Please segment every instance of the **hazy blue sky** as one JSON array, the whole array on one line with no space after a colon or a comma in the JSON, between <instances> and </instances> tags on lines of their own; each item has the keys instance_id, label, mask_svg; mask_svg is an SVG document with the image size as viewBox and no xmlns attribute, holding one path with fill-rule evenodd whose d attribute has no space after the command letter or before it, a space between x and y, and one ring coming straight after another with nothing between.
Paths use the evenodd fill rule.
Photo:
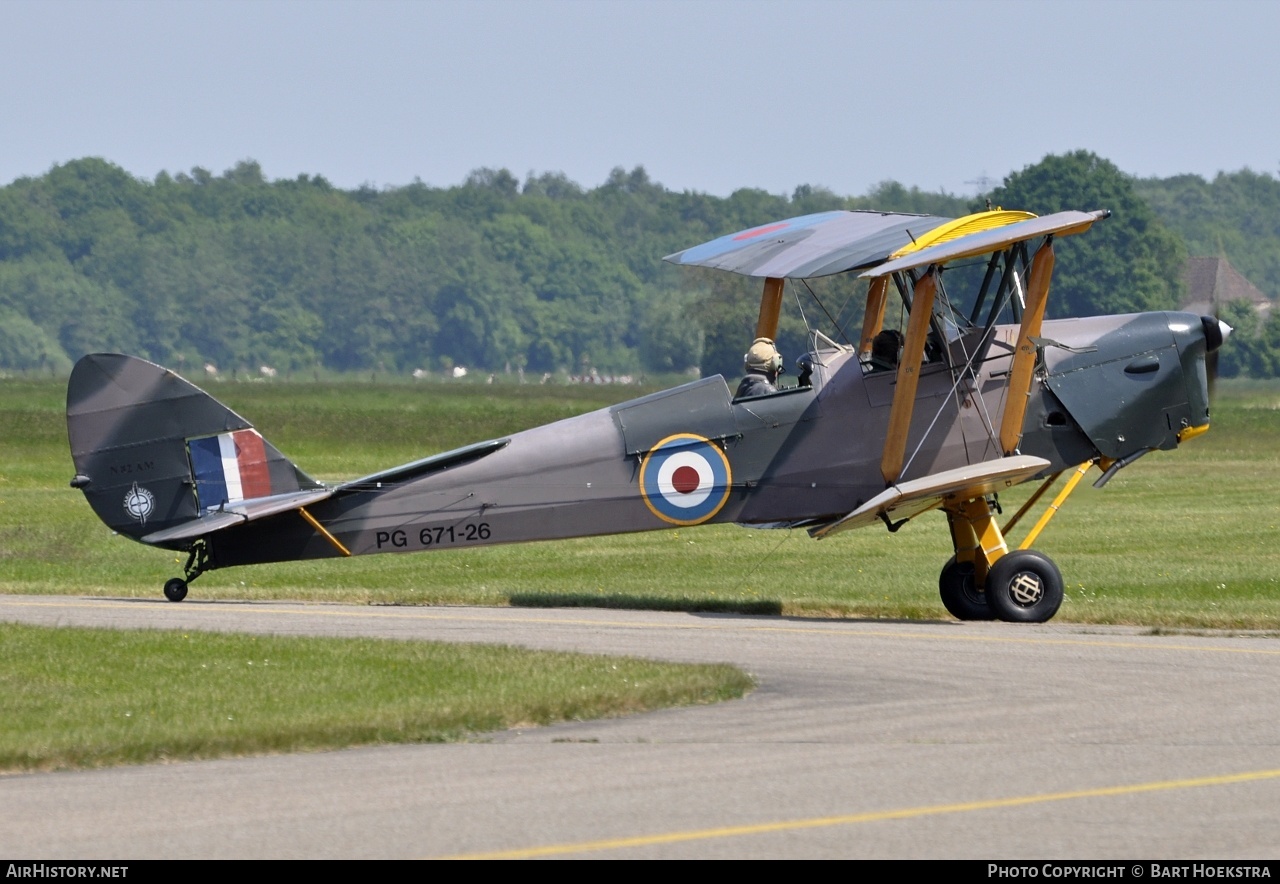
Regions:
<instances>
[{"instance_id":1,"label":"hazy blue sky","mask_svg":"<svg viewBox=\"0 0 1280 884\"><path fill-rule=\"evenodd\" d=\"M144 178L201 166L219 174L243 158L257 159L270 179L320 173L339 187L458 184L477 166L506 167L518 176L559 170L587 188L602 184L612 168L641 166L668 188L724 195L745 186L786 194L805 182L858 196L883 179L961 194L1053 154L1085 147L1137 176L1212 175L1246 167L1275 175L1280 169L1280 1L1109 0L953 0L788 0L416 0L306 0L92 0L0 0L0 185L83 156L101 156Z\"/></svg>"}]
</instances>

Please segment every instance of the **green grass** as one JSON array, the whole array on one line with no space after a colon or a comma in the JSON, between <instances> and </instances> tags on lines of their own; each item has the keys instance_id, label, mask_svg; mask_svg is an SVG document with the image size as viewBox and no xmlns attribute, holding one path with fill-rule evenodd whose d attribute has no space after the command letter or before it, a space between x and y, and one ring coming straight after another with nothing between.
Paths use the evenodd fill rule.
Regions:
<instances>
[{"instance_id":1,"label":"green grass","mask_svg":"<svg viewBox=\"0 0 1280 884\"><path fill-rule=\"evenodd\" d=\"M815 542L804 533L707 526L602 538L260 566L209 572L192 585L192 595L207 598L279 598L383 604L574 605L857 617L950 619L937 596L937 572L951 551L944 518L929 513L893 535L874 527ZM1068 588L1058 621L1182 628L1280 629L1280 382L1220 384L1213 430L1174 452L1155 452L1120 473L1102 490L1092 489L1093 471L1035 545L1059 564ZM212 390L304 468L323 480L351 478L429 454L610 404L637 391L613 387L227 383ZM66 446L61 383L48 381L0 380L0 591L155 597L165 579L180 573L183 557L111 536L68 483L72 470ZM1025 485L1001 496L1010 515L1032 489ZM1025 525L1011 533L1020 542Z\"/></svg>"},{"instance_id":2,"label":"green grass","mask_svg":"<svg viewBox=\"0 0 1280 884\"><path fill-rule=\"evenodd\" d=\"M213 633L51 628L0 623L0 771L54 769L232 755L323 750L360 744L456 741L487 731L625 714L653 708L712 702L741 696L752 684L748 677L731 666L670 664L636 659L534 651L496 646L371 640L227 635Z\"/></svg>"}]
</instances>

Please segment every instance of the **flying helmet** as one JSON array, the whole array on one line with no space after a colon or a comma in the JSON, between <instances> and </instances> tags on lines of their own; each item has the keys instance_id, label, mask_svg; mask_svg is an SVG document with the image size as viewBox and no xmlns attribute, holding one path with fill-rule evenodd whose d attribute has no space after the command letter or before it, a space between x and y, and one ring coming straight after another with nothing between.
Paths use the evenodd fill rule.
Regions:
<instances>
[{"instance_id":1,"label":"flying helmet","mask_svg":"<svg viewBox=\"0 0 1280 884\"><path fill-rule=\"evenodd\" d=\"M783 359L772 340L765 337L759 337L753 342L750 348L744 356L744 363L747 370L763 372L771 376L779 373L783 366Z\"/></svg>"}]
</instances>

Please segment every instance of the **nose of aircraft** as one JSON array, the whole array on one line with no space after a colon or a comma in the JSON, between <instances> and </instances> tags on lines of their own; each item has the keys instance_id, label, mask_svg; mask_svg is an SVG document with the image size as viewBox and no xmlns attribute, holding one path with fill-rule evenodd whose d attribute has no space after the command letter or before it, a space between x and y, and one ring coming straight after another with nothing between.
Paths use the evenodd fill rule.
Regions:
<instances>
[{"instance_id":1,"label":"nose of aircraft","mask_svg":"<svg viewBox=\"0 0 1280 884\"><path fill-rule=\"evenodd\" d=\"M1179 343L1179 354L1187 379L1187 396L1190 407L1187 423L1175 434L1178 445L1206 432L1209 427L1212 381L1215 372L1216 356L1212 356L1222 345L1234 328L1213 316L1201 315L1200 322L1203 333L1203 350L1193 336L1189 340L1177 333L1178 323L1176 319L1169 325Z\"/></svg>"},{"instance_id":2,"label":"nose of aircraft","mask_svg":"<svg viewBox=\"0 0 1280 884\"><path fill-rule=\"evenodd\" d=\"M1066 346L1045 350L1046 383L1105 458L1122 461L1156 449L1168 450L1208 429L1210 418L1208 354L1219 349L1232 328L1214 317L1180 312L1157 312L1115 317L1094 317L1063 328Z\"/></svg>"},{"instance_id":3,"label":"nose of aircraft","mask_svg":"<svg viewBox=\"0 0 1280 884\"><path fill-rule=\"evenodd\" d=\"M1231 326L1216 317L1205 315L1199 316L1202 336L1179 333L1184 324L1179 319L1177 314L1171 314L1169 328L1173 331L1186 380L1189 413L1182 427L1176 434L1176 439L1179 444L1202 434L1209 429L1212 383L1217 357L1213 355L1217 352L1233 331Z\"/></svg>"}]
</instances>

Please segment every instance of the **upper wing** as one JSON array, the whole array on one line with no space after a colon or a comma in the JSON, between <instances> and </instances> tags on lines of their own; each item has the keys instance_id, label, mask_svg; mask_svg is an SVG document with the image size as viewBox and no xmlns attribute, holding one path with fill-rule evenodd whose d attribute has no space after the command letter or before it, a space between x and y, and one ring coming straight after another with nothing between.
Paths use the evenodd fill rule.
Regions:
<instances>
[{"instance_id":1,"label":"upper wing","mask_svg":"<svg viewBox=\"0 0 1280 884\"><path fill-rule=\"evenodd\" d=\"M667 262L687 266L700 266L763 278L813 278L862 269L864 278L989 253L1013 243L1049 234L1068 235L1085 231L1093 222L1110 214L1104 211L1088 212L1068 211L1038 218L1028 213L998 210L982 212L959 219L911 214L840 210L795 217L733 233L665 257Z\"/></svg>"},{"instance_id":2,"label":"upper wing","mask_svg":"<svg viewBox=\"0 0 1280 884\"><path fill-rule=\"evenodd\" d=\"M952 220L944 217L896 213L839 210L802 216L760 226L725 236L665 257L666 261L679 265L708 267L755 277L778 278L811 278L835 274L881 262L922 235Z\"/></svg>"},{"instance_id":3,"label":"upper wing","mask_svg":"<svg viewBox=\"0 0 1280 884\"><path fill-rule=\"evenodd\" d=\"M947 240L929 247L907 253L900 257L867 269L859 276L869 278L958 259L991 253L1015 243L1051 234L1063 236L1084 232L1095 222L1109 216L1110 211L1100 210L1091 212L1067 211L1020 221Z\"/></svg>"}]
</instances>

